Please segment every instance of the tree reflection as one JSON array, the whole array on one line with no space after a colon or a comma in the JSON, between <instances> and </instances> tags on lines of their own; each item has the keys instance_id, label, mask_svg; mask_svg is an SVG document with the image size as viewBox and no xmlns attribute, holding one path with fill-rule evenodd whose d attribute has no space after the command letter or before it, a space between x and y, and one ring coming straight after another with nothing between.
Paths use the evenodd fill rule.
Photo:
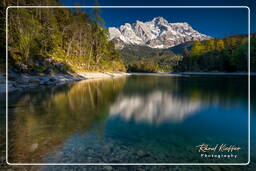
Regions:
<instances>
[{"instance_id":1,"label":"tree reflection","mask_svg":"<svg viewBox=\"0 0 256 171\"><path fill-rule=\"evenodd\" d=\"M247 79L245 78L213 77L209 78L205 77L177 77L143 76L132 76L128 78L123 77L112 79L88 80L65 86L56 87L24 94L9 105L9 162L27 162L27 163L44 161L44 157L58 150L71 137L78 134L87 135L90 130L96 131L100 138L104 137L106 120L109 118L118 116L125 120L134 120L138 122L145 122L151 124L161 124L165 122L181 122L205 108L209 106L219 106L227 108L231 108L237 104L247 104ZM128 126L127 130L131 129Z\"/></svg>"},{"instance_id":2,"label":"tree reflection","mask_svg":"<svg viewBox=\"0 0 256 171\"><path fill-rule=\"evenodd\" d=\"M77 83L70 86L63 87L59 89L58 87L34 93L29 93L21 97L16 104L14 110L10 110L9 112L13 119L9 123L9 162L40 162L46 153L54 151L65 139L75 133L81 132L85 133L86 131L90 130L94 122L102 120L107 116L109 110L109 106L115 99L117 95L124 85L126 78L122 77L117 79L110 79L88 80ZM103 130L99 128L99 132Z\"/></svg>"}]
</instances>

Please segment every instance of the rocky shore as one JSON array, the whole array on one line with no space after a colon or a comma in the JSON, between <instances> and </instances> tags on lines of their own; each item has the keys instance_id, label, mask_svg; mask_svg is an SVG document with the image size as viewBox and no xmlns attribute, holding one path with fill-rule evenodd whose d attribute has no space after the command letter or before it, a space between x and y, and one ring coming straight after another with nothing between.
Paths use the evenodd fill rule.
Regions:
<instances>
[{"instance_id":1,"label":"rocky shore","mask_svg":"<svg viewBox=\"0 0 256 171\"><path fill-rule=\"evenodd\" d=\"M127 75L131 75L131 73L117 72L113 73L114 72L87 72L65 73L30 73L22 73L11 71L8 74L8 92L22 91L23 90L31 88L36 88L48 86L52 86L64 84L72 82L84 80L88 79L105 78L112 78ZM180 73L132 73L134 75L150 75L173 76L196 75L230 75L230 76L234 75L238 76L247 75L247 73L228 73L216 72L218 73L212 72L184 72ZM0 93L5 93L6 91L6 74L4 73L0 73ZM256 73L251 73L251 77L256 75Z\"/></svg>"},{"instance_id":2,"label":"rocky shore","mask_svg":"<svg viewBox=\"0 0 256 171\"><path fill-rule=\"evenodd\" d=\"M93 72L89 73L89 72L67 73L58 73L50 74L38 73L34 74L26 73L20 73L12 71L8 73L8 92L22 91L23 90L33 88L39 88L48 86L52 86L64 84L77 81L89 79L104 78L112 78L127 75L129 74L121 72L116 73L104 72ZM4 73L0 73L0 93L5 93L6 91L6 74Z\"/></svg>"}]
</instances>

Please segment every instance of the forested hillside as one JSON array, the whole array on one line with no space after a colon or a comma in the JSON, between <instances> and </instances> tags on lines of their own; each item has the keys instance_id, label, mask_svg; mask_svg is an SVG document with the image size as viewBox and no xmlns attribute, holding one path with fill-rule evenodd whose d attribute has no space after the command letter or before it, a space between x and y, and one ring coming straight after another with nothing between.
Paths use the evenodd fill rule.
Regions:
<instances>
[{"instance_id":1,"label":"forested hillside","mask_svg":"<svg viewBox=\"0 0 256 171\"><path fill-rule=\"evenodd\" d=\"M248 59L248 44L247 35L240 35L232 36L221 39L213 39L202 41L187 42L168 49L159 49L135 45L127 45L121 50L115 49L114 43L108 40L108 32L104 25L99 9L94 9L90 15L85 11L81 9L68 9L60 8L56 9L48 8L39 8L21 9L9 8L8 28L9 30L8 34L9 68L14 68L20 71L27 70L31 70L48 73L54 71L117 71L140 72L174 72L195 71L212 72L210 71L233 72L246 72ZM19 1L13 0L5 0L0 2L1 14L1 34L0 45L1 43L0 61L1 71L4 71L5 61L5 7L12 5L39 5L46 6L61 5L59 0L47 0L43 1L31 0L23 0ZM251 34L251 71L256 72L256 34Z\"/></svg>"},{"instance_id":2,"label":"forested hillside","mask_svg":"<svg viewBox=\"0 0 256 171\"><path fill-rule=\"evenodd\" d=\"M211 71L234 72L247 72L248 68L248 40L247 35L235 35L237 36L232 36L221 39L213 39L201 42L199 41L195 41L190 51L188 51L185 46L184 51L183 60L178 64L175 70L178 71ZM256 34L251 34L251 70L255 72L256 70Z\"/></svg>"},{"instance_id":3,"label":"forested hillside","mask_svg":"<svg viewBox=\"0 0 256 171\"><path fill-rule=\"evenodd\" d=\"M32 8L28 9L20 8L10 8L8 21L9 25L8 42L9 40L9 65L22 69L32 69L37 71L54 70L66 71L67 70L100 71L125 71L125 67L119 57L119 51L115 50L114 45L111 41L108 41L108 33L106 28L104 28L104 22L100 15L100 9L93 9L93 16L89 16L84 10L78 9L68 9L60 8L56 9L46 8ZM19 1L20 5L38 5L37 0L32 0L30 1ZM59 5L59 1L41 1L41 5ZM12 1L8 1L6 5L12 5Z\"/></svg>"},{"instance_id":4,"label":"forested hillside","mask_svg":"<svg viewBox=\"0 0 256 171\"><path fill-rule=\"evenodd\" d=\"M129 71L156 72L184 72L188 71L207 72L247 72L248 68L248 39L247 35L235 35L237 36L232 36L221 39L212 39L204 41L199 41L189 42L167 49L153 49L148 47L134 46L127 46L121 50L121 57L124 61ZM256 72L256 34L251 34L251 71Z\"/></svg>"},{"instance_id":5,"label":"forested hillside","mask_svg":"<svg viewBox=\"0 0 256 171\"><path fill-rule=\"evenodd\" d=\"M155 49L145 46L130 45L125 47L121 50L121 58L124 62L128 71L131 72L167 72L172 71L175 66L177 66L178 62L182 59L182 56L178 55L167 49Z\"/></svg>"}]
</instances>

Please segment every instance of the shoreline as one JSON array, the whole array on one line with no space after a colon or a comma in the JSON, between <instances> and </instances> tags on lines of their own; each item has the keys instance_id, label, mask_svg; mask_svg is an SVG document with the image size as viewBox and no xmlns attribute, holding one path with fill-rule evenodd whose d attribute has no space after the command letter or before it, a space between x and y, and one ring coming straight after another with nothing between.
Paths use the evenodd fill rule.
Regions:
<instances>
[{"instance_id":1,"label":"shoreline","mask_svg":"<svg viewBox=\"0 0 256 171\"><path fill-rule=\"evenodd\" d=\"M229 76L248 76L248 72L177 72L175 73L171 73L169 74L174 74L189 75L221 75L226 76L224 75ZM256 76L256 73L254 72L250 72L251 77L252 76Z\"/></svg>"},{"instance_id":2,"label":"shoreline","mask_svg":"<svg viewBox=\"0 0 256 171\"><path fill-rule=\"evenodd\" d=\"M248 73L244 72L159 72L153 73L136 72L132 73L129 74L133 75L150 75L167 76L184 76L195 75L199 75L204 76L202 75L209 76L248 76ZM251 71L250 75L252 76L256 76L256 73L254 72L252 73Z\"/></svg>"},{"instance_id":3,"label":"shoreline","mask_svg":"<svg viewBox=\"0 0 256 171\"><path fill-rule=\"evenodd\" d=\"M166 72L150 73L136 72L132 73L122 72L85 72L67 73L63 73L47 74L39 73L34 75L27 73L17 73L11 71L8 75L8 92L12 92L21 91L31 88L37 88L44 87L61 85L69 83L74 82L91 79L108 78L113 78L130 75L142 75L165 76L188 76L192 75L211 76L248 76L248 73L242 72L229 72L231 73L225 72ZM0 73L0 94L6 93L6 84L5 79L6 73ZM251 73L250 76L256 76L256 73Z\"/></svg>"},{"instance_id":4,"label":"shoreline","mask_svg":"<svg viewBox=\"0 0 256 171\"><path fill-rule=\"evenodd\" d=\"M129 73L121 72L85 72L67 73L45 74L39 73L35 75L24 73L20 74L20 73L11 72L9 73L8 74L8 91L9 93L14 92L18 92L26 90L32 88L37 88L53 86L61 85L65 84L84 80L104 78L116 78L118 77L130 75ZM6 74L4 73L0 73L0 94L5 93L6 93Z\"/></svg>"}]
</instances>

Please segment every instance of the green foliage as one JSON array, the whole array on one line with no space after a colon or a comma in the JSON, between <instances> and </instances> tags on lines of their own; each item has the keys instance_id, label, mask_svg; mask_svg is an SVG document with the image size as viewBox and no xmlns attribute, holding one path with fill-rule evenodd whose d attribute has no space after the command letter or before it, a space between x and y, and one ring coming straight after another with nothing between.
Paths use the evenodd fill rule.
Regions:
<instances>
[{"instance_id":1,"label":"green foliage","mask_svg":"<svg viewBox=\"0 0 256 171\"><path fill-rule=\"evenodd\" d=\"M239 71L243 72L247 72L248 64L248 43L246 35L236 35L238 36L233 36L222 39L213 39L205 41L199 42L200 41L195 41L189 53L184 51L184 56L183 60L179 63L175 69L175 71L213 71L232 72ZM254 65L255 61L255 36L254 33L251 37L251 42L252 42L251 46L252 50L251 57L252 65ZM252 66L252 71L255 71L255 67Z\"/></svg>"},{"instance_id":2,"label":"green foliage","mask_svg":"<svg viewBox=\"0 0 256 171\"><path fill-rule=\"evenodd\" d=\"M93 17L94 21L98 24L102 26L104 26L105 22L103 18L102 18L100 14L101 12L100 8L93 8L93 15L94 13ZM95 0L95 6L100 6L99 1L97 0Z\"/></svg>"},{"instance_id":3,"label":"green foliage","mask_svg":"<svg viewBox=\"0 0 256 171\"><path fill-rule=\"evenodd\" d=\"M139 61L135 61L129 64L129 70L133 72L157 72L159 70L156 64L155 64L153 60L143 60Z\"/></svg>"},{"instance_id":4,"label":"green foliage","mask_svg":"<svg viewBox=\"0 0 256 171\"><path fill-rule=\"evenodd\" d=\"M179 72L190 71L205 72L209 72L213 71L218 72L247 72L248 68L248 43L246 35L239 35L218 39L212 39L204 41L196 41L192 43L190 42L185 43L176 47L173 47L169 49L153 49L148 47L134 46L128 46L121 50L121 57L124 61L129 71L142 72L170 72L174 71ZM254 72L256 71L256 47L255 42L256 38L255 34L251 34L251 71ZM181 56L176 54L183 54ZM173 51L176 53L175 55Z\"/></svg>"},{"instance_id":5,"label":"green foliage","mask_svg":"<svg viewBox=\"0 0 256 171\"><path fill-rule=\"evenodd\" d=\"M190 53L191 56L195 56L199 55L203 53L205 49L205 46L199 41L195 41Z\"/></svg>"},{"instance_id":6,"label":"green foliage","mask_svg":"<svg viewBox=\"0 0 256 171\"><path fill-rule=\"evenodd\" d=\"M247 55L248 49L247 36L243 35L232 36L221 39L214 39L203 41L188 42L168 49L153 49L148 47L134 46L127 46L120 51L115 49L113 42L108 41L108 32L104 25L104 21L100 15L100 9L96 8L93 11L93 16L89 16L84 10L55 9L43 9L38 8L34 9L9 9L9 34L9 61L11 65L19 66L21 64L26 64L29 68L41 70L48 67L39 67L34 64L35 59L39 56L51 56L56 61L69 66L72 70L95 71L125 71L127 67L127 71L152 72L193 71L223 71L227 72L242 71L246 72L248 63ZM47 0L39 2L35 0L23 1L10 0L0 4L1 14L0 20L5 21L5 7L12 5L59 5L59 0L53 1ZM256 72L256 37L254 33L251 36L251 71ZM1 37L0 41L1 47L0 65L5 62L5 41L4 37L5 23L1 21Z\"/></svg>"},{"instance_id":7,"label":"green foliage","mask_svg":"<svg viewBox=\"0 0 256 171\"><path fill-rule=\"evenodd\" d=\"M137 46L131 45L123 48L121 52L121 57L125 64L129 72L170 72L174 70L174 68L178 63L178 61L180 61L182 57L180 56L175 55L171 50L167 49L154 49L144 46Z\"/></svg>"},{"instance_id":8,"label":"green foliage","mask_svg":"<svg viewBox=\"0 0 256 171\"><path fill-rule=\"evenodd\" d=\"M216 50L219 51L223 50L225 48L224 41L222 40L217 40L216 43Z\"/></svg>"},{"instance_id":9,"label":"green foliage","mask_svg":"<svg viewBox=\"0 0 256 171\"><path fill-rule=\"evenodd\" d=\"M207 51L211 51L215 50L215 43L214 39L212 39L207 41L206 40L205 47L206 52Z\"/></svg>"},{"instance_id":10,"label":"green foliage","mask_svg":"<svg viewBox=\"0 0 256 171\"><path fill-rule=\"evenodd\" d=\"M5 66L5 47L6 49L5 44L6 44L5 41L5 29L6 31L5 18L6 14L5 13L5 4L4 2L6 1L2 1L1 3L0 1L0 73L3 69L4 72Z\"/></svg>"},{"instance_id":11,"label":"green foliage","mask_svg":"<svg viewBox=\"0 0 256 171\"><path fill-rule=\"evenodd\" d=\"M108 33L104 26L104 22L100 15L99 9L94 9L93 21L84 10L54 9L41 8L33 9L17 9L11 8L9 11L9 45L10 49L9 52L11 60L15 65L26 64L29 68L36 69L34 62L38 55L45 56L50 56L59 62L70 65L73 70L96 71L125 71L125 67L120 59L120 53L115 48L112 42L108 41ZM45 1L43 5L56 5L57 1ZM21 5L30 5L38 3L34 0Z\"/></svg>"},{"instance_id":12,"label":"green foliage","mask_svg":"<svg viewBox=\"0 0 256 171\"><path fill-rule=\"evenodd\" d=\"M251 40L251 44L250 48L251 47L250 51L251 51L250 55L251 59L250 57L251 66L250 64L251 68L251 71L256 72L256 39L254 38L252 38Z\"/></svg>"},{"instance_id":13,"label":"green foliage","mask_svg":"<svg viewBox=\"0 0 256 171\"><path fill-rule=\"evenodd\" d=\"M248 50L248 43L247 43L240 45L232 51L232 53L230 57L230 61L233 67L235 67L236 70L241 71L242 71L247 68Z\"/></svg>"}]
</instances>

